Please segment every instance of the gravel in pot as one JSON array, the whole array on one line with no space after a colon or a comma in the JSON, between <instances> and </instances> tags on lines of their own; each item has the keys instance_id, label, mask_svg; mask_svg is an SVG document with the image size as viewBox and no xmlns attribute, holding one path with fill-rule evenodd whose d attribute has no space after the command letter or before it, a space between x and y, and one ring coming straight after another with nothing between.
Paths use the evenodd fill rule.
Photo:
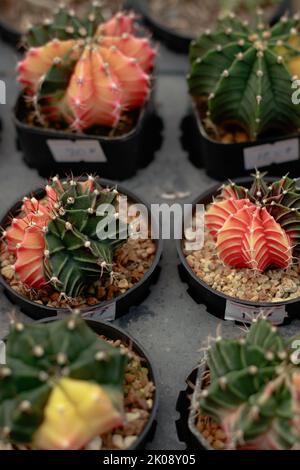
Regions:
<instances>
[{"instance_id":1,"label":"gravel in pot","mask_svg":"<svg viewBox=\"0 0 300 470\"><path fill-rule=\"evenodd\" d=\"M83 309L93 315L104 315L104 319L111 320L127 312L131 306L138 305L148 295L150 286L157 279L162 248L160 240L129 238L128 227L121 224L118 213L121 196L128 196L128 209L135 203L144 203L131 193L109 181L90 176L86 181L70 178L62 181L57 177L53 178L44 190L34 192L32 197L26 197L6 214L1 223L4 231L1 249L1 282L8 297L20 306L25 313L35 319L56 315L70 307ZM102 244L95 234L95 227L105 218L97 215L95 211L98 204L111 203L115 207L116 225L118 238ZM128 221L130 225L136 223L138 216L129 216ZM57 226L71 229L59 233L55 230ZM74 233L79 241L75 245ZM60 244L59 240L63 240L64 248ZM104 227L109 228L106 221Z\"/></svg>"},{"instance_id":2,"label":"gravel in pot","mask_svg":"<svg viewBox=\"0 0 300 470\"><path fill-rule=\"evenodd\" d=\"M252 180L243 179L236 183L224 184L221 189L216 187L197 198L195 204L205 204L205 222L204 247L195 250L190 248L190 238L178 243L178 250L181 264L180 269L183 280L188 283L191 295L199 302L204 302L210 312L224 319L247 321L264 309L273 312L274 323L282 323L287 316L292 317L298 315L300 291L300 274L297 236L298 202L300 194L295 181L287 176L275 181L265 180L265 176L257 171ZM231 204L236 208L232 210L228 208ZM248 220L248 213L252 214Z\"/></svg>"},{"instance_id":3,"label":"gravel in pot","mask_svg":"<svg viewBox=\"0 0 300 470\"><path fill-rule=\"evenodd\" d=\"M277 329L264 318L258 318L241 339L224 339L219 336L210 340L204 358L201 363L189 406L188 429L199 449L216 450L294 450L299 448L300 435L299 418L299 367L297 359L299 351L295 347L297 336L286 340L282 338Z\"/></svg>"},{"instance_id":4,"label":"gravel in pot","mask_svg":"<svg viewBox=\"0 0 300 470\"><path fill-rule=\"evenodd\" d=\"M142 448L153 439L158 402L157 389L157 377L148 355L140 345L123 331L105 323L91 321L85 322L75 313L61 320L53 320L27 325L14 322L7 340L6 364L0 367L2 385L7 391L6 397L1 402L1 433L0 449L5 450L121 450ZM10 398L14 401L13 413L9 403L9 388L12 383L17 387L19 394ZM24 368L28 367L28 361L32 362L26 378L30 381L30 387L24 385ZM28 337L32 348L28 348ZM19 362L14 359L19 356Z\"/></svg>"}]
</instances>

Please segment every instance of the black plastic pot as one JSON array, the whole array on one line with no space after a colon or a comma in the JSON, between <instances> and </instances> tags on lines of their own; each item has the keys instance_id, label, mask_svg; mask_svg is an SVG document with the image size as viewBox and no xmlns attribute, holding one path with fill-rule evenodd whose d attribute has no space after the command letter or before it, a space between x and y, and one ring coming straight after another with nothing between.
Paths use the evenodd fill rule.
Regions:
<instances>
[{"instance_id":1,"label":"black plastic pot","mask_svg":"<svg viewBox=\"0 0 300 470\"><path fill-rule=\"evenodd\" d=\"M32 168L36 168L42 177L48 177L57 174L62 176L71 172L75 175L81 175L85 173L97 173L104 177L122 180L132 177L140 168L144 168L153 160L155 153L162 145L162 133L163 127L162 120L156 115L153 96L141 111L135 128L127 134L119 137L105 137L47 129L31 126L24 123L26 112L24 97L20 95L15 108L15 115L14 119L17 132L19 149L23 151L26 164Z\"/></svg>"},{"instance_id":2,"label":"black plastic pot","mask_svg":"<svg viewBox=\"0 0 300 470\"><path fill-rule=\"evenodd\" d=\"M187 293L199 304L203 304L207 307L207 311L211 314L221 319L225 320L231 318L244 318L236 321L239 323L246 323L251 316L257 316L259 312L263 311L272 315L268 318L276 324L280 325L289 323L291 319L300 317L300 298L279 302L252 302L231 297L212 288L196 275L187 262L183 251L181 239L176 241L179 260L179 274L182 281L188 285ZM208 205L219 192L221 186L218 184L200 195L193 203L193 208L198 204ZM249 188L252 180L248 178L241 178L234 181ZM270 181L275 180L272 178L266 178ZM286 316L283 321L284 310Z\"/></svg>"},{"instance_id":3,"label":"black plastic pot","mask_svg":"<svg viewBox=\"0 0 300 470\"><path fill-rule=\"evenodd\" d=\"M189 53L190 42L195 38L192 36L183 34L165 26L152 16L149 7L149 0L131 0L131 4L134 9L142 15L145 25L151 29L155 37L163 42L169 48L174 51L185 54ZM274 15L270 20L271 25L272 24L276 23L281 16L286 12L291 12L292 9L291 4L291 0L283 0L279 5ZM201 7L201 2L199 2L199 7Z\"/></svg>"},{"instance_id":4,"label":"black plastic pot","mask_svg":"<svg viewBox=\"0 0 300 470\"><path fill-rule=\"evenodd\" d=\"M216 142L207 135L195 105L193 108L187 116L183 119L181 126L182 133L181 140L183 149L187 151L190 161L198 168L203 167L208 175L213 178L222 181L227 178L236 178L248 175L250 171L256 168L276 176L281 176L287 172L293 177L298 177L300 173L300 133L282 136L277 136L261 139L256 142L228 143L228 144Z\"/></svg>"},{"instance_id":5,"label":"black plastic pot","mask_svg":"<svg viewBox=\"0 0 300 470\"><path fill-rule=\"evenodd\" d=\"M127 450L143 450L147 444L152 442L154 438L157 426L157 421L156 421L158 409L158 404L159 400L158 395L158 377L157 372L147 352L138 342L122 329L105 322L101 322L92 320L86 320L91 329L100 336L104 336L106 338L113 341L120 340L125 346L129 346L142 360L149 372L149 378L153 383L155 387L155 394L153 400L153 407L147 424L142 432L131 447ZM57 320L52 318L46 318L38 323L47 323Z\"/></svg>"},{"instance_id":6,"label":"black plastic pot","mask_svg":"<svg viewBox=\"0 0 300 470\"><path fill-rule=\"evenodd\" d=\"M139 282L125 293L118 296L112 300L102 302L92 307L86 308L81 311L84 317L108 321L112 321L128 313L131 307L137 306L145 300L150 292L150 287L157 282L160 272L160 261L162 254L163 243L160 239L156 241L156 253L154 261L150 268ZM0 274L0 282L7 297L23 311L26 315L35 320L52 317L69 312L69 309L60 309L41 305L26 298L18 293L8 284L4 278ZM5 227L9 225L12 216L16 215L21 208L22 202L18 201L4 216L0 222L0 227ZM129 200L135 202L145 205L148 209L150 215L150 208L145 202L123 187L118 184L118 190L123 194L128 196ZM42 188L30 194L40 200L46 194ZM116 183L101 178L99 183L105 186L115 187Z\"/></svg>"}]
</instances>

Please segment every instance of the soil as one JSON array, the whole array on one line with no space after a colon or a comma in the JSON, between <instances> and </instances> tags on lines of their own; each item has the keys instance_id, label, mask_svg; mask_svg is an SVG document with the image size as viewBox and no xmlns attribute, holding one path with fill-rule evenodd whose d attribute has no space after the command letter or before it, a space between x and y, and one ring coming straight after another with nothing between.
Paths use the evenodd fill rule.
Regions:
<instances>
[{"instance_id":1,"label":"soil","mask_svg":"<svg viewBox=\"0 0 300 470\"><path fill-rule=\"evenodd\" d=\"M233 2L229 0L177 0L150 0L150 12L157 21L163 25L171 29L188 37L196 37L202 33L205 29L212 28L216 25L218 16L227 12L232 11L231 4L233 3L237 4L236 13L245 19L249 19L253 13L253 2L249 2L247 7L247 1ZM275 11L278 1L274 0L265 0L263 1L257 1L256 5L264 9L266 19L270 18Z\"/></svg>"},{"instance_id":2,"label":"soil","mask_svg":"<svg viewBox=\"0 0 300 470\"><path fill-rule=\"evenodd\" d=\"M101 337L113 346L117 348L121 348L127 355L129 360L125 373L124 392L125 399L124 403L126 423L124 427L102 435L92 440L84 450L122 450L127 449L132 446L144 429L150 417L153 406L155 391L155 387L153 383L149 378L149 371L143 361L131 348L124 344L119 340L115 341L111 341ZM0 442L0 450L14 450L13 446L6 444ZM31 450L27 447L18 447L18 450Z\"/></svg>"},{"instance_id":3,"label":"soil","mask_svg":"<svg viewBox=\"0 0 300 470\"><path fill-rule=\"evenodd\" d=\"M245 300L255 302L283 302L300 297L300 262L296 263L291 267L285 270L281 269L269 269L262 273L250 269L242 268L237 269L224 265L222 261L218 258L216 244L212 237L205 231L204 247L201 250L189 252L184 250L187 262L198 278L214 289L236 299Z\"/></svg>"},{"instance_id":4,"label":"soil","mask_svg":"<svg viewBox=\"0 0 300 470\"><path fill-rule=\"evenodd\" d=\"M29 25L38 23L42 20L52 16L56 8L63 3L68 9L72 9L80 15L85 13L91 2L88 0L64 0L62 3L61 0L1 0L1 20L22 33L25 33ZM116 12L122 8L123 0L103 0L103 15L106 19L110 17L112 13Z\"/></svg>"},{"instance_id":5,"label":"soil","mask_svg":"<svg viewBox=\"0 0 300 470\"><path fill-rule=\"evenodd\" d=\"M130 238L120 247L116 250L113 261L113 276L103 276L97 281L90 286L85 296L72 299L63 297L51 287L44 288L39 290L30 290L21 283L18 276L12 267L15 263L16 259L14 254L10 254L4 241L0 246L0 272L6 281L14 291L28 299L44 306L62 309L67 308L77 308L84 309L95 306L102 302L111 300L126 292L137 284L144 276L151 267L154 261L156 253L156 244L150 237L147 239L134 239ZM133 217L129 218L129 222L133 221Z\"/></svg>"}]
</instances>

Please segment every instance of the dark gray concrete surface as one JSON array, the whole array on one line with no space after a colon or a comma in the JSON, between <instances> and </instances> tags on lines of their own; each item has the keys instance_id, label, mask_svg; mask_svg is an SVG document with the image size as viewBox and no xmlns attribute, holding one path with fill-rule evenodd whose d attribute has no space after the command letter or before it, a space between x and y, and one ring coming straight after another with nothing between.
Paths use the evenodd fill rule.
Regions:
<instances>
[{"instance_id":1,"label":"dark gray concrete surface","mask_svg":"<svg viewBox=\"0 0 300 470\"><path fill-rule=\"evenodd\" d=\"M186 292L186 285L182 284L177 274L177 255L174 241L165 241L161 275L158 282L152 289L151 294L141 306L135 308L117 323L141 342L151 355L160 377L159 384L160 405L158 419L158 427L155 439L149 448L163 450L184 448L177 440L175 425L176 416L175 405L179 391L184 388L185 379L197 362L199 350L207 335L215 333L219 321L207 313L205 307L197 305ZM176 72L184 70L185 58L162 50L159 59L159 72L157 82L157 94L158 108L165 124L165 138L163 146L152 164L132 179L125 182L128 188L145 198L149 203L162 202L161 194L166 191L190 191L190 197L182 202L189 202L214 182L202 172L193 167L180 147L179 136L179 125L188 105L187 91L184 76ZM0 43L0 79L6 80L8 104L0 107L0 111L4 124L0 146L0 211L4 212L22 195L29 192L40 184L42 180L35 171L27 168L23 162L21 153L16 151L15 142L15 134L11 112L17 92L14 72L17 60L14 50ZM17 316L23 317L0 291L0 337L7 332L10 314L16 311ZM230 323L221 323L224 336L239 335L239 328ZM300 329L300 321L295 321L293 325L283 328L286 334L294 333L296 329ZM175 71L175 75L168 75L169 71Z\"/></svg>"}]
</instances>

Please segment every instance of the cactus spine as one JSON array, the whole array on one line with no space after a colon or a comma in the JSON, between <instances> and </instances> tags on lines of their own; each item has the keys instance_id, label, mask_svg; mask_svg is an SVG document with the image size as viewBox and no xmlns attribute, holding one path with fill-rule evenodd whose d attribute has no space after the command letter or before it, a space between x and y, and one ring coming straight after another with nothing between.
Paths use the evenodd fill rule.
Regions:
<instances>
[{"instance_id":1,"label":"cactus spine","mask_svg":"<svg viewBox=\"0 0 300 470\"><path fill-rule=\"evenodd\" d=\"M0 437L16 445L24 445L43 450L74 450L81 449L95 437L123 424L123 383L126 364L126 358L120 351L99 338L76 314L66 319L45 324L25 325L18 323L13 324L7 343L7 364L0 367Z\"/></svg>"},{"instance_id":2,"label":"cactus spine","mask_svg":"<svg viewBox=\"0 0 300 470\"><path fill-rule=\"evenodd\" d=\"M299 17L289 18L285 16L271 28L263 24L262 13L259 11L253 27L246 22L241 21L232 14L220 21L215 32L208 31L197 40L192 43L190 51L191 70L188 79L189 90L192 96L205 102L207 107L207 116L215 126L234 125L244 130L251 140L255 140L265 133L270 131L286 133L298 131L300 124L300 107L293 104L291 84L299 75L300 70L299 65L300 48L299 35Z\"/></svg>"},{"instance_id":3,"label":"cactus spine","mask_svg":"<svg viewBox=\"0 0 300 470\"><path fill-rule=\"evenodd\" d=\"M153 68L155 53L147 39L135 37L134 16L120 13L104 24L101 14L101 10L96 1L87 16L81 20L75 16L73 12L60 8L52 22L31 28L26 38L29 48L24 60L19 63L19 80L23 85L26 93L33 105L40 123L46 126L56 123L81 131L98 126L117 127L126 112L141 107L148 98L150 91L150 74Z\"/></svg>"}]
</instances>

